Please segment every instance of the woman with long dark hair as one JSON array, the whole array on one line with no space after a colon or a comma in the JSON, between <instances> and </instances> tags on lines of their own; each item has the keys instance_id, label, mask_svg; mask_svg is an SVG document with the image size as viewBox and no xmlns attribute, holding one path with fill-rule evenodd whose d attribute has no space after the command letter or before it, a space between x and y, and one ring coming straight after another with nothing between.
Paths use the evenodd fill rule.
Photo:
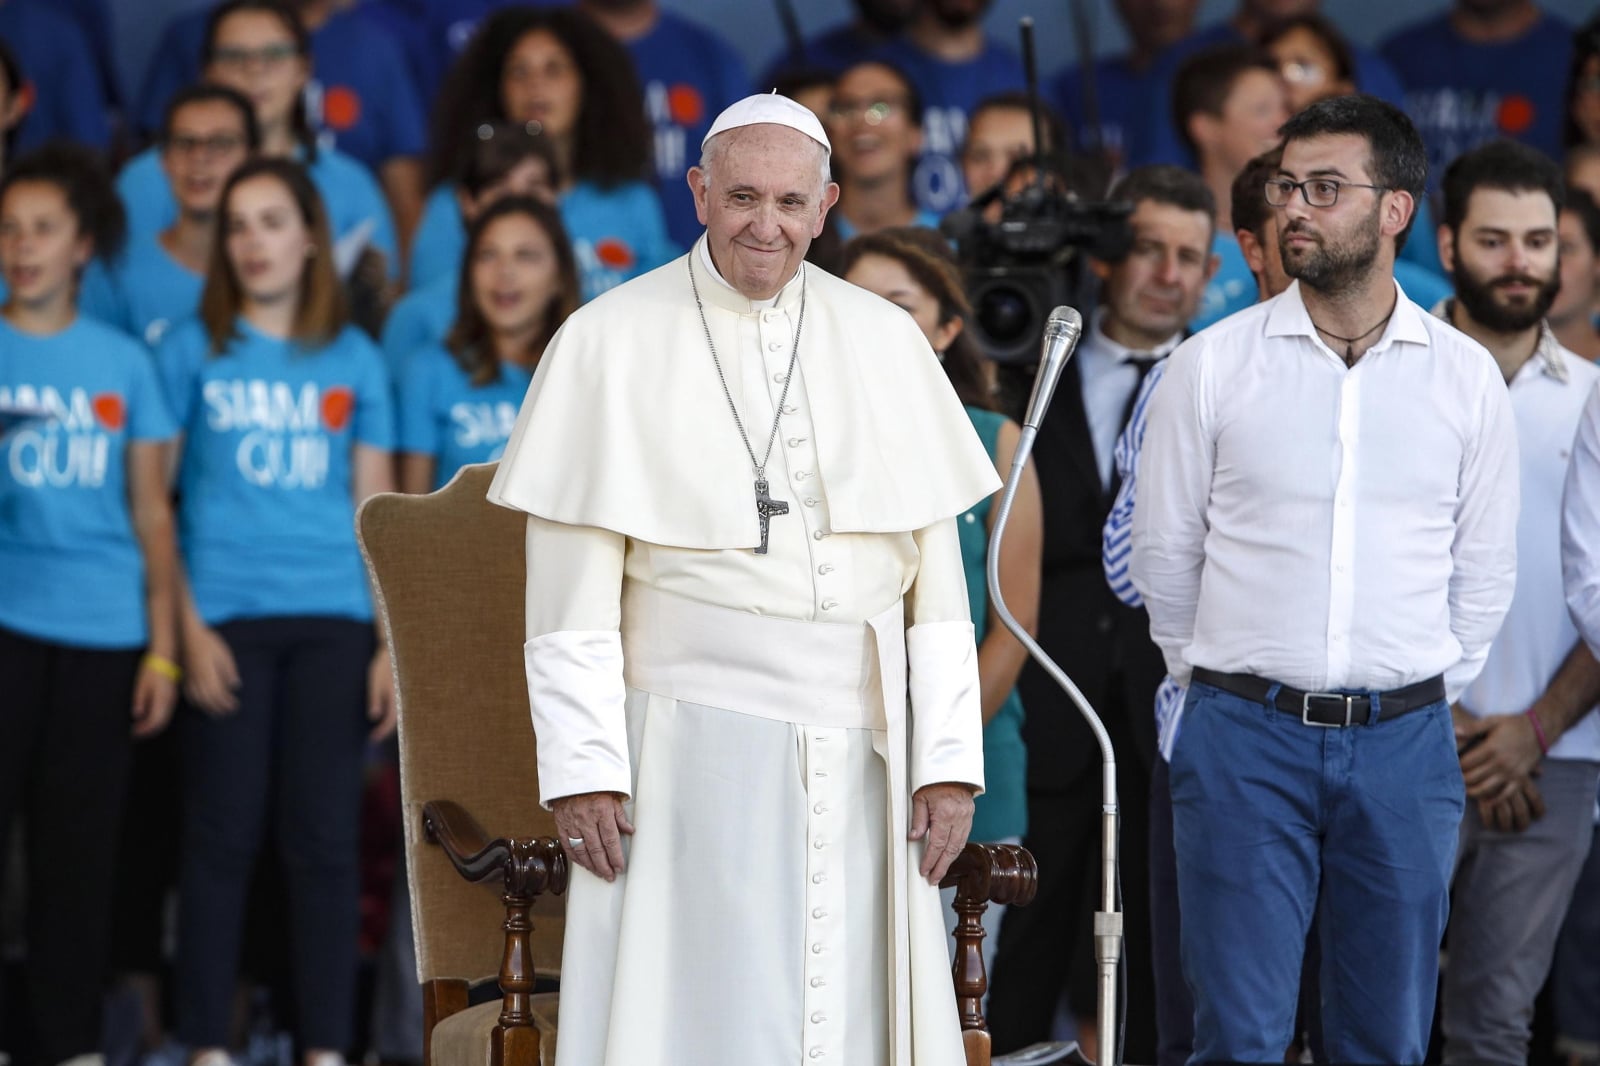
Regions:
<instances>
[{"instance_id":1,"label":"woman with long dark hair","mask_svg":"<svg viewBox=\"0 0 1600 1066\"><path fill-rule=\"evenodd\" d=\"M854 238L844 250L844 278L904 308L922 329L1002 477L1008 476L1021 433L1017 424L995 410L989 367L978 345L964 327L972 312L948 243L936 230L905 226ZM993 496L972 507L959 521L961 548L976 639L983 720L985 792L976 798L970 841L1019 843L1026 829L1026 754L1021 735L1023 708L1014 686L1027 659L1027 651L1000 623L989 602L984 567L996 515ZM1042 553L1042 509L1038 479L1030 463L1015 498L1000 559L1000 581L1008 609L1030 632L1036 627ZM991 906L983 918L985 962L991 962L1003 907ZM946 910L951 911L954 890L945 890Z\"/></svg>"},{"instance_id":2,"label":"woman with long dark hair","mask_svg":"<svg viewBox=\"0 0 1600 1066\"><path fill-rule=\"evenodd\" d=\"M357 870L363 759L369 735L385 736L393 726L392 678L354 536L354 510L368 495L393 488L391 391L377 348L347 322L343 291L334 278L325 210L305 169L288 159L256 159L237 170L222 193L221 220L198 317L169 333L157 354L166 389L184 434L180 468L181 605L187 705L181 720L184 763L184 844L181 868L176 990L179 1037L199 1063L224 1063L247 894L259 850L271 825L287 889L297 1037L308 1066L340 1061L352 1038L359 922Z\"/></svg>"},{"instance_id":3,"label":"woman with long dark hair","mask_svg":"<svg viewBox=\"0 0 1600 1066\"><path fill-rule=\"evenodd\" d=\"M293 7L281 0L229 0L216 8L208 23L202 55L202 79L236 90L254 103L263 156L300 160L307 168L326 209L334 243L327 251L339 277L348 277L366 249L382 255L387 276L398 277L401 267L393 220L380 186L366 166L337 150L320 147L307 117L304 93L311 76L311 41ZM155 148L136 154L124 167L116 183L129 212L130 230L136 235L162 230L176 221L179 211Z\"/></svg>"},{"instance_id":4,"label":"woman with long dark hair","mask_svg":"<svg viewBox=\"0 0 1600 1066\"><path fill-rule=\"evenodd\" d=\"M457 317L442 347L421 348L408 359L399 384L400 485L404 492L427 492L446 484L462 465L498 460L509 437L534 370L547 344L578 303L577 265L555 209L535 198L515 196L497 201L479 216L471 229L461 271Z\"/></svg>"},{"instance_id":5,"label":"woman with long dark hair","mask_svg":"<svg viewBox=\"0 0 1600 1066\"><path fill-rule=\"evenodd\" d=\"M627 50L583 13L565 8L538 9L515 6L484 20L452 69L435 107L429 180L433 187L414 241L411 281L417 287L456 267L465 236L459 205L451 189L471 151L471 142L463 135L489 120L536 124L554 147L562 184L557 190L563 221L577 256L585 300L678 255L667 234L664 213L650 179L650 129L645 120L640 85Z\"/></svg>"},{"instance_id":6,"label":"woman with long dark hair","mask_svg":"<svg viewBox=\"0 0 1600 1066\"><path fill-rule=\"evenodd\" d=\"M114 862L133 738L162 730L176 702L178 640L174 599L175 546L166 477L168 443L177 431L147 354L136 341L78 312L79 278L91 257L116 253L125 219L106 172L88 149L49 146L17 161L0 182L0 264L8 291L0 308L0 694L0 868L9 854L5 838L18 815L26 833L27 945L22 998L35 1037L35 1060L51 1064L100 1051L101 1001L108 969Z\"/></svg>"}]
</instances>

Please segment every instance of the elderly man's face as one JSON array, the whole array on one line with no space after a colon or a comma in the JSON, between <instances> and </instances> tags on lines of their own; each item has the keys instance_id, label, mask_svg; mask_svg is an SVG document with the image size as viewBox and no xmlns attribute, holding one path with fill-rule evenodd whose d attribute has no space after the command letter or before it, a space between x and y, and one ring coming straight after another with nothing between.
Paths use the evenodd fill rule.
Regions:
<instances>
[{"instance_id":1,"label":"elderly man's face","mask_svg":"<svg viewBox=\"0 0 1600 1066\"><path fill-rule=\"evenodd\" d=\"M718 145L709 173L696 166L687 174L700 222L705 225L712 259L726 281L750 300L771 299L796 272L814 238L821 233L826 213L840 195L837 185L822 181L820 145L795 129L766 123L738 128L719 135L727 141Z\"/></svg>"}]
</instances>

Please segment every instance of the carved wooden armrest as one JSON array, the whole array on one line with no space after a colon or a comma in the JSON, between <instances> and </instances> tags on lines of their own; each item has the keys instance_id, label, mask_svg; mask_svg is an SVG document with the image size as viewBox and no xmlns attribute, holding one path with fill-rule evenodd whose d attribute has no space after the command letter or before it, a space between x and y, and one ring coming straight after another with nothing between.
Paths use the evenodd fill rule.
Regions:
<instances>
[{"instance_id":1,"label":"carved wooden armrest","mask_svg":"<svg viewBox=\"0 0 1600 1066\"><path fill-rule=\"evenodd\" d=\"M1038 870L1033 855L1018 845L968 843L951 865L941 882L941 888L955 887L956 949L952 970L963 1031L984 1035L985 1023L982 1007L988 980L984 966L981 947L985 934L980 919L990 903L1020 906L1030 904L1037 890Z\"/></svg>"},{"instance_id":2,"label":"carved wooden armrest","mask_svg":"<svg viewBox=\"0 0 1600 1066\"><path fill-rule=\"evenodd\" d=\"M530 1003L535 981L528 938L532 928L530 909L535 898L546 893L561 895L567 889L569 870L567 858L555 838L490 838L473 816L453 801L437 800L423 804L422 817L425 839L441 848L458 873L467 880L480 883L501 877L503 902L506 910L504 951L498 980L504 999L499 1020L501 1029L535 1028Z\"/></svg>"}]
</instances>

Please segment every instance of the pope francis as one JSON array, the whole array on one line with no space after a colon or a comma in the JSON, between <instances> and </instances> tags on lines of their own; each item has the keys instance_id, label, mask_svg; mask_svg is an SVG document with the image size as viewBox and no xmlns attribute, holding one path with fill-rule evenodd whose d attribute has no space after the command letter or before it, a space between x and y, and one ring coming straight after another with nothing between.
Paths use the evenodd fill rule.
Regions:
<instances>
[{"instance_id":1,"label":"pope francis","mask_svg":"<svg viewBox=\"0 0 1600 1066\"><path fill-rule=\"evenodd\" d=\"M963 1060L936 883L965 841L982 772L978 676L955 518L998 487L993 468L920 331L906 312L803 262L839 190L828 178L829 142L812 112L777 94L745 98L717 118L688 177L706 233L686 256L601 296L571 316L543 356L489 495L496 503L527 512L527 666L542 802L552 809L575 869L568 897L557 1066L961 1066Z\"/></svg>"}]
</instances>

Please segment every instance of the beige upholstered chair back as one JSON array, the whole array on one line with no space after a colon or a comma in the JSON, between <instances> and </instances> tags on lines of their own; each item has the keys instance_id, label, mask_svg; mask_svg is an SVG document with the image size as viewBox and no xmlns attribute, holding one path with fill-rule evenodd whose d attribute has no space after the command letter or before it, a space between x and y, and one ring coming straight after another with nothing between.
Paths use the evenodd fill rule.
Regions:
<instances>
[{"instance_id":1,"label":"beige upholstered chair back","mask_svg":"<svg viewBox=\"0 0 1600 1066\"><path fill-rule=\"evenodd\" d=\"M457 979L478 982L497 976L504 946L504 911L496 884L469 884L452 867L441 850L423 838L420 808L430 800L452 800L467 810L492 838L555 836L554 818L539 806L535 751L523 665L525 564L523 515L490 504L484 497L496 467L490 464L465 467L445 488L426 496L383 494L369 499L357 515L358 530L393 654L399 700L399 737L405 834L420 980ZM536 973L553 976L559 972L565 897L545 894L534 903L532 943Z\"/></svg>"}]
</instances>

